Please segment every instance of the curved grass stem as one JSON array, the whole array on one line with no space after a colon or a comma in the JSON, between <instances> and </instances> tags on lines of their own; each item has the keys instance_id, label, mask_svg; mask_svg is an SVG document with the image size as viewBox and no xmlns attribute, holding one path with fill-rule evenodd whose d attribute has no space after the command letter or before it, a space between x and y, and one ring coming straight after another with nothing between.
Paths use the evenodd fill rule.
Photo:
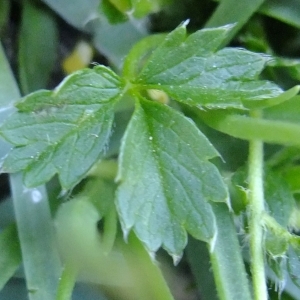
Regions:
<instances>
[{"instance_id":1,"label":"curved grass stem","mask_svg":"<svg viewBox=\"0 0 300 300\"><path fill-rule=\"evenodd\" d=\"M76 281L77 273L72 266L66 264L61 275L57 292L56 299L57 300L71 300L73 291Z\"/></svg>"},{"instance_id":2,"label":"curved grass stem","mask_svg":"<svg viewBox=\"0 0 300 300\"><path fill-rule=\"evenodd\" d=\"M263 240L263 230L262 217L264 213L264 202L263 179L263 142L260 140L251 140L249 146L249 164L248 179L250 192L249 197L249 207L250 211L249 220L250 249L251 263L251 269L254 294L254 300L267 300L268 298L264 261ZM261 111L252 111L250 116L257 118L261 118Z\"/></svg>"}]
</instances>

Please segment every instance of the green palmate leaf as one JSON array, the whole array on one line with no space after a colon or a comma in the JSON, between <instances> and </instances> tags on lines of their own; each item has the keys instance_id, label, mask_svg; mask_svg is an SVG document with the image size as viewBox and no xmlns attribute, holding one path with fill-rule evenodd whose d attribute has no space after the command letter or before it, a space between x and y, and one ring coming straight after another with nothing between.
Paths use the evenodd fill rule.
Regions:
<instances>
[{"instance_id":1,"label":"green palmate leaf","mask_svg":"<svg viewBox=\"0 0 300 300\"><path fill-rule=\"evenodd\" d=\"M176 258L181 255L187 241L187 231L198 239L213 243L217 233L215 217L211 207L208 201L228 201L228 195L221 177L217 168L207 160L219 155L206 138L191 121L175 111L161 104L144 100L142 100L137 104L135 112L126 131L121 148L120 159L120 167L118 177L120 184L117 194L117 205L123 229L126 236L131 227L150 252L154 252L161 246Z\"/></svg>"},{"instance_id":2,"label":"green palmate leaf","mask_svg":"<svg viewBox=\"0 0 300 300\"><path fill-rule=\"evenodd\" d=\"M76 184L96 161L107 144L113 119L113 108L116 101L121 96L123 85L116 74L101 65L92 70L88 69L80 71L66 78L53 92L44 90L28 95L17 105L19 112L15 113L2 125L0 134L15 147L8 155L3 164L2 169L6 172L15 172L24 169L24 181L27 186L35 186L43 183L50 179L54 174L58 173L62 186L67 189Z\"/></svg>"},{"instance_id":3,"label":"green palmate leaf","mask_svg":"<svg viewBox=\"0 0 300 300\"><path fill-rule=\"evenodd\" d=\"M220 50L222 43L229 33L233 26L227 26L211 29L205 29L196 32L187 37L185 23L167 35L162 44L156 48L148 59L137 78L131 80L141 89L160 89L166 92L175 99L184 103L195 106L220 107L224 108L229 107L244 108L243 103L244 100L251 100L258 103L262 100L278 97L283 91L276 85L268 81L258 80L259 75L269 58L263 55L236 48L227 48Z\"/></svg>"}]
</instances>

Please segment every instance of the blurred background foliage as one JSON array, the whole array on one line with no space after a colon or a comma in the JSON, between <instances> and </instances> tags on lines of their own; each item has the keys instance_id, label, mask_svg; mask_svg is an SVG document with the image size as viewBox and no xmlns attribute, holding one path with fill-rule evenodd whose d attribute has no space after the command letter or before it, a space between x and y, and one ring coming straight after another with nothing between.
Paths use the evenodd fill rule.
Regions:
<instances>
[{"instance_id":1,"label":"blurred background foliage","mask_svg":"<svg viewBox=\"0 0 300 300\"><path fill-rule=\"evenodd\" d=\"M217 1L207 0L64 0L0 0L0 37L4 51L0 57L0 123L13 111L12 104L18 97L40 89L52 89L67 75L79 69L97 64L108 65L119 73L124 57L138 40L153 33L170 31L183 21L189 19L188 31L192 32L204 27L236 23L235 31L227 44L273 55L274 59L264 71L263 76L276 82L286 90L300 81L300 0L282 0L250 1L228 0ZM120 228L107 225L115 218L113 210L107 208L113 203L114 179L116 172L116 161L120 140L133 109L132 103L129 98L125 106L117 107L114 133L101 168L97 165L82 183L66 195L62 195L56 178L37 192L48 200L39 210L26 202L26 197L32 200L33 194L25 195L21 181L17 176L0 175L0 289L0 299L53 299L50 294L42 298L37 291L28 291L25 284L19 240L30 239L26 232L40 240L39 244L29 244L21 251L26 253L25 269L26 277L32 278L32 287L36 284L37 277L58 274L59 262L58 253L52 249L53 237L52 218L60 205L70 198L78 200L72 207L65 206L65 215L61 218L56 216L57 226L70 229L59 233L60 255L65 256L72 252L74 261L84 260L83 265L88 265L74 288L73 299L158 299L155 293L165 293L160 290L160 274L134 236L130 236L128 244L123 243ZM174 296L177 300L217 299L206 247L203 243L190 239L184 256L176 269L164 252L158 251L157 258ZM243 166L247 158L247 143L216 131L206 126L195 112L186 107L177 107L193 119L222 155L224 162L216 161L225 176ZM95 256L102 264L100 273L94 264L92 250L85 255L81 245L85 243L93 248L87 232L101 232L105 226L109 227L117 237L110 260L104 262L103 257ZM294 284L300 277L300 269L293 268L294 283L289 278L282 282L269 270L271 299L278 299L278 290L282 299L300 299L300 289ZM299 166L284 170L286 178L292 182L295 192L295 198L299 199ZM105 205L99 211L107 211L107 215L101 216L82 201L89 197L89 203ZM273 154L280 150L280 146L266 145L266 157L274 162ZM49 267L38 265L39 251L45 251L43 255L49 257ZM4 156L9 147L1 140L0 157ZM299 154L292 152L287 157L299 163ZM49 281L49 290L57 285L57 277ZM232 198L241 197L242 191L233 190ZM23 224L18 236L15 223L17 217L18 225ZM241 203L237 201L236 212L242 210ZM104 243L109 249L114 241L109 240ZM242 171L238 172L233 179L239 181ZM64 216L69 214L75 216L71 221ZM122 249L123 257L118 257L118 248ZM28 265L32 270L33 274L27 273ZM72 248L82 249L75 252ZM76 239L79 244L72 244Z\"/></svg>"}]
</instances>

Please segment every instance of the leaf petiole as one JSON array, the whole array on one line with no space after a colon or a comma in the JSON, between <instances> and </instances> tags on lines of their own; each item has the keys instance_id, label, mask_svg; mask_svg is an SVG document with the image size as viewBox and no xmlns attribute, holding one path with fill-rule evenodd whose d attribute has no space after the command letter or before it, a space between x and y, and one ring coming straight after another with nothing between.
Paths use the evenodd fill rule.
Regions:
<instances>
[{"instance_id":1,"label":"leaf petiole","mask_svg":"<svg viewBox=\"0 0 300 300\"><path fill-rule=\"evenodd\" d=\"M77 273L73 267L69 265L65 265L60 278L56 297L56 300L68 300L72 299L72 294L76 281L76 279Z\"/></svg>"}]
</instances>

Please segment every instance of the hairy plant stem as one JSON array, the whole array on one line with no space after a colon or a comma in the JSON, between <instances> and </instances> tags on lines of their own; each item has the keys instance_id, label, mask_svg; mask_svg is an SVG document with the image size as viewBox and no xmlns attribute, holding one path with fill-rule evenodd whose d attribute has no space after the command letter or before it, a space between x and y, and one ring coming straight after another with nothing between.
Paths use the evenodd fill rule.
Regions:
<instances>
[{"instance_id":1,"label":"hairy plant stem","mask_svg":"<svg viewBox=\"0 0 300 300\"><path fill-rule=\"evenodd\" d=\"M267 300L268 298L264 261L263 242L263 228L262 219L264 212L264 202L263 179L263 142L260 140L251 140L249 146L249 166L248 177L250 193L249 194L249 207L250 211L249 220L250 249L251 263L251 269L254 294L254 300ZM261 111L255 110L250 113L253 118L261 118Z\"/></svg>"}]
</instances>

